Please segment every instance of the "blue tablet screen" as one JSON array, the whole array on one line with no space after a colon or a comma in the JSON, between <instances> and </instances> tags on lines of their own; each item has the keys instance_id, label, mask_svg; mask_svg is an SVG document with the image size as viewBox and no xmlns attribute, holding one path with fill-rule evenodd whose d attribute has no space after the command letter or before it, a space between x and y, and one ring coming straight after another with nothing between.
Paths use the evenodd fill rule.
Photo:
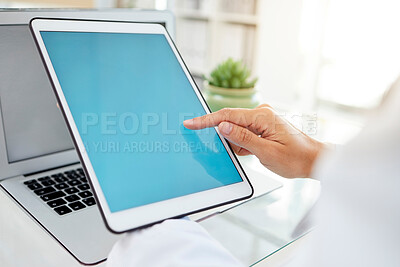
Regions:
<instances>
[{"instance_id":1,"label":"blue tablet screen","mask_svg":"<svg viewBox=\"0 0 400 267\"><path fill-rule=\"evenodd\" d=\"M197 97L164 35L158 34L104 33L59 32L40 32L57 76L99 182L111 211L115 212L243 181L214 129L192 131L184 128L182 121L206 113Z\"/></svg>"}]
</instances>

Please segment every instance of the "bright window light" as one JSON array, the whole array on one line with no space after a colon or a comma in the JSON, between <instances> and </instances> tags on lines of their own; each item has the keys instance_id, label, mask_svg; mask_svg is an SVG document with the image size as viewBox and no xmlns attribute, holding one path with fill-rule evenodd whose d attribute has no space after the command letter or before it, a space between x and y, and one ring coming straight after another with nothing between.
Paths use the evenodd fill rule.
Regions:
<instances>
[{"instance_id":1,"label":"bright window light","mask_svg":"<svg viewBox=\"0 0 400 267\"><path fill-rule=\"evenodd\" d=\"M400 1L396 0L369 1L364 0L332 0L330 2L323 41L322 56L317 85L317 97L326 101L353 107L369 108L378 104L384 92L400 73L400 36L399 32L400 18L399 14L400 6Z\"/></svg>"}]
</instances>

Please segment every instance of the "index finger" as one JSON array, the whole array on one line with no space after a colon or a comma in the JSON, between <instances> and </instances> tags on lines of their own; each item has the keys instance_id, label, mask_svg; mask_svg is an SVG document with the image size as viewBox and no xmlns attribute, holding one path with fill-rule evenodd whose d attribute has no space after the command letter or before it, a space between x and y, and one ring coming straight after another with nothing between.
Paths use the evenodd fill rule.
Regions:
<instances>
[{"instance_id":1,"label":"index finger","mask_svg":"<svg viewBox=\"0 0 400 267\"><path fill-rule=\"evenodd\" d=\"M218 126L220 123L225 121L234 123L235 124L240 125L246 128L250 122L249 117L249 110L245 109L235 108L225 108L213 113L204 115L200 117L198 117L184 121L183 123L186 128L194 130L198 130L200 129Z\"/></svg>"}]
</instances>

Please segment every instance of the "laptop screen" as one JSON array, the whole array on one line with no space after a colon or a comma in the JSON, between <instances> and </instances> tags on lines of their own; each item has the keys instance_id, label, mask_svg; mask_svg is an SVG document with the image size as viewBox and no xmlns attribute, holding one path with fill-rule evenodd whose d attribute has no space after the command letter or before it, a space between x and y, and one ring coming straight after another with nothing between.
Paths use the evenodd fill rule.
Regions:
<instances>
[{"instance_id":1,"label":"laptop screen","mask_svg":"<svg viewBox=\"0 0 400 267\"><path fill-rule=\"evenodd\" d=\"M60 111L56 106L56 100L44 67L27 25L0 25L0 104L8 161L10 163L34 158L67 150L73 149L73 144Z\"/></svg>"}]
</instances>

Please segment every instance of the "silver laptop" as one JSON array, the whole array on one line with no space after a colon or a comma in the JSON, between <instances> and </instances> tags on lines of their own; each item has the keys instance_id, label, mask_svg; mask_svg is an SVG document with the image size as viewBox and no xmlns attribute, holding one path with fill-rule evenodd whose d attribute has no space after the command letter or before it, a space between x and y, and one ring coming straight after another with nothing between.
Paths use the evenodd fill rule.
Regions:
<instances>
[{"instance_id":1,"label":"silver laptop","mask_svg":"<svg viewBox=\"0 0 400 267\"><path fill-rule=\"evenodd\" d=\"M28 27L28 22L34 17L71 18L162 23L174 37L174 20L171 13L160 11L121 10L109 10L103 11L89 10L24 10L14 11L0 10L0 185L20 206L79 261L84 264L95 264L105 260L114 243L120 237L112 234L106 229L89 186L82 170L64 121L58 108L52 88Z\"/></svg>"}]
</instances>

